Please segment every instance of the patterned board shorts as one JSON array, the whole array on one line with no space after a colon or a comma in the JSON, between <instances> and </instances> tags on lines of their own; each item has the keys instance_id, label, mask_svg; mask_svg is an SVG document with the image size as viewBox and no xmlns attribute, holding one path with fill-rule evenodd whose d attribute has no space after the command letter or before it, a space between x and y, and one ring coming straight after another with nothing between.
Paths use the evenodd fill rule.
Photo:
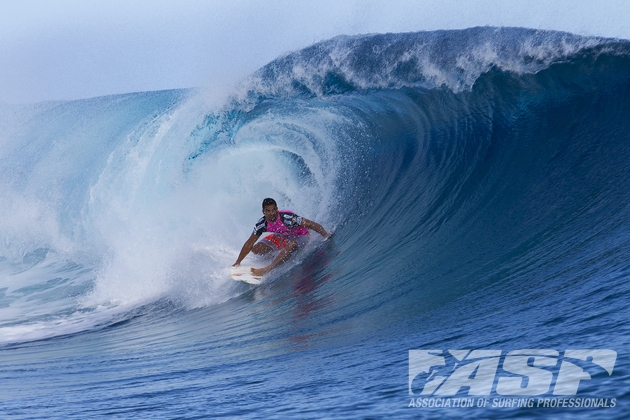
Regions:
<instances>
[{"instance_id":1,"label":"patterned board shorts","mask_svg":"<svg viewBox=\"0 0 630 420\"><path fill-rule=\"evenodd\" d=\"M293 239L298 243L298 247L303 247L309 240L309 235L303 235L292 237L286 237L282 235L276 234L270 234L260 239L260 242L264 243L269 246L274 250L280 250L286 247L290 240Z\"/></svg>"}]
</instances>

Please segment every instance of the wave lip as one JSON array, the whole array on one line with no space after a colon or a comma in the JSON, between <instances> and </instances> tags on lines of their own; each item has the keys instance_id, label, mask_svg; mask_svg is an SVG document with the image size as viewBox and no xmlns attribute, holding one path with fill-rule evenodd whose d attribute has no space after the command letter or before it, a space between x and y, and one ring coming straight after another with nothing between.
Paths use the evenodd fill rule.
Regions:
<instances>
[{"instance_id":1,"label":"wave lip","mask_svg":"<svg viewBox=\"0 0 630 420\"><path fill-rule=\"evenodd\" d=\"M259 70L249 80L249 95L268 97L282 97L298 95L312 95L321 96L374 89L413 87L435 88L444 86L456 92L470 89L479 76L493 67L517 73L534 73L583 49L625 42L606 38L577 36L569 33L519 28L477 27L463 30L448 30L399 34L386 34L351 36L339 36L276 59Z\"/></svg>"}]
</instances>

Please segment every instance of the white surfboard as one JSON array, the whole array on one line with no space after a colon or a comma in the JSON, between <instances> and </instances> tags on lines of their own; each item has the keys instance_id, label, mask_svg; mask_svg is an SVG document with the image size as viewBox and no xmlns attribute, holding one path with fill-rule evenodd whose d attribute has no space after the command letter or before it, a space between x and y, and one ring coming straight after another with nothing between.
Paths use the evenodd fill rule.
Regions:
<instances>
[{"instance_id":1,"label":"white surfboard","mask_svg":"<svg viewBox=\"0 0 630 420\"><path fill-rule=\"evenodd\" d=\"M230 267L230 273L233 280L238 281L242 281L254 285L260 285L262 278L261 276L254 276L251 272L251 266L240 265L236 267Z\"/></svg>"}]
</instances>

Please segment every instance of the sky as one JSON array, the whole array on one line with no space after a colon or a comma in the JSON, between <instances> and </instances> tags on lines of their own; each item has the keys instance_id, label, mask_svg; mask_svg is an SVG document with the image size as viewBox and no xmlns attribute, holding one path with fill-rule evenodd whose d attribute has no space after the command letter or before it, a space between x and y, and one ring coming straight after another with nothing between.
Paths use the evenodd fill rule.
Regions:
<instances>
[{"instance_id":1,"label":"sky","mask_svg":"<svg viewBox=\"0 0 630 420\"><path fill-rule=\"evenodd\" d=\"M220 88L234 84L278 56L338 35L456 29L478 26L515 26L566 31L581 35L614 37L630 39L630 1L620 0L327 0L0 0L0 103L18 104L55 100L69 100L121 93L195 87Z\"/></svg>"}]
</instances>

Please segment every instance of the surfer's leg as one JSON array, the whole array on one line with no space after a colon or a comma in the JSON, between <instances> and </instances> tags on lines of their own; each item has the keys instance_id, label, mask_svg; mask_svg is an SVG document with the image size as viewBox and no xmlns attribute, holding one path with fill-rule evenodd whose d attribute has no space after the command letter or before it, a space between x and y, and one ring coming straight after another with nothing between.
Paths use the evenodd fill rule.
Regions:
<instances>
[{"instance_id":1,"label":"surfer's leg","mask_svg":"<svg viewBox=\"0 0 630 420\"><path fill-rule=\"evenodd\" d=\"M268 266L258 269L252 268L251 270L254 275L258 276L262 276L277 266L281 264L289 258L298 248L298 243L294 240L290 240L287 244Z\"/></svg>"},{"instance_id":2,"label":"surfer's leg","mask_svg":"<svg viewBox=\"0 0 630 420\"><path fill-rule=\"evenodd\" d=\"M257 255L263 255L273 251L274 249L270 246L267 244L263 242L259 242L252 247L252 252Z\"/></svg>"},{"instance_id":3,"label":"surfer's leg","mask_svg":"<svg viewBox=\"0 0 630 420\"><path fill-rule=\"evenodd\" d=\"M263 255L275 251L283 249L287 244L287 239L280 235L275 234L271 234L260 239L260 241L252 248L252 252L258 255Z\"/></svg>"}]
</instances>

